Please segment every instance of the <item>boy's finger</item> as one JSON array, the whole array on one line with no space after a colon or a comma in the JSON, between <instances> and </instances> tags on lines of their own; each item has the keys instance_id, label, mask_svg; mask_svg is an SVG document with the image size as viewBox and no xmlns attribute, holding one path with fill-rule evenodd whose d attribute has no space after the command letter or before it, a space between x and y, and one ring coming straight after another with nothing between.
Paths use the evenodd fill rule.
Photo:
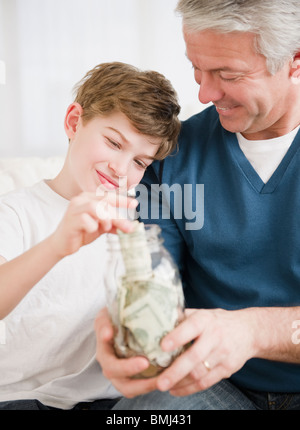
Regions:
<instances>
[{"instance_id":1,"label":"boy's finger","mask_svg":"<svg viewBox=\"0 0 300 430\"><path fill-rule=\"evenodd\" d=\"M89 202L93 201L100 202L105 202L111 206L128 208L133 209L137 207L139 203L135 198L115 192L110 191L106 191L101 193L84 192L78 195L72 199L78 205L82 205Z\"/></svg>"},{"instance_id":2,"label":"boy's finger","mask_svg":"<svg viewBox=\"0 0 300 430\"><path fill-rule=\"evenodd\" d=\"M111 205L113 206L120 207L136 208L139 203L134 197L132 197L122 194L118 192L110 191L103 191L100 193L96 192L96 199L101 201L105 201Z\"/></svg>"},{"instance_id":3,"label":"boy's finger","mask_svg":"<svg viewBox=\"0 0 300 430\"><path fill-rule=\"evenodd\" d=\"M123 219L117 220L119 219L114 219L116 220L112 220L112 225L116 231L117 228L125 233L129 233L132 232L134 228L134 223L133 225L132 221L125 219L121 220Z\"/></svg>"}]
</instances>

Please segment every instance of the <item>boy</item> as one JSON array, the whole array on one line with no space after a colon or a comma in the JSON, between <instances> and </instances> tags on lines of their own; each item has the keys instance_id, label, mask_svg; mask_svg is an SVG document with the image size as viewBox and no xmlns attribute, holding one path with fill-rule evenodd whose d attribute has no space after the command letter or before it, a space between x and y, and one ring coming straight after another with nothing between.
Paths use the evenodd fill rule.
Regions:
<instances>
[{"instance_id":1,"label":"boy","mask_svg":"<svg viewBox=\"0 0 300 430\"><path fill-rule=\"evenodd\" d=\"M180 110L174 90L168 81L156 72L143 72L123 63L108 63L97 66L89 72L78 86L75 100L67 109L64 126L70 144L64 165L57 177L52 180L45 180L28 189L19 190L1 197L0 202L0 316L6 327L6 344L0 346L0 366L2 370L0 385L0 409L38 409L57 408L61 409L82 408L110 408L120 395L103 376L95 358L96 345L94 330L94 320L99 310L104 304L103 274L105 269L105 232L115 232L116 227L129 232L132 224L126 219L99 218L99 203L111 207L117 204L129 208L135 206L135 200L129 199L120 192L125 177L128 190L139 183L147 167L155 159L162 159L174 150L180 126L177 116ZM118 202L111 191L120 193ZM97 196L100 186L102 197Z\"/></svg>"}]
</instances>

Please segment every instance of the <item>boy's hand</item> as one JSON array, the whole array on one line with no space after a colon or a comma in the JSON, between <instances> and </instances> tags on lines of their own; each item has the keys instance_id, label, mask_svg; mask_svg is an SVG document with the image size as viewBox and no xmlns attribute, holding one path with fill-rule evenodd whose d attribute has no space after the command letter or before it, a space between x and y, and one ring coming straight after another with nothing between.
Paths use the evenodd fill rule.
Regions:
<instances>
[{"instance_id":1,"label":"boy's hand","mask_svg":"<svg viewBox=\"0 0 300 430\"><path fill-rule=\"evenodd\" d=\"M57 229L51 236L51 242L56 252L61 258L74 253L79 250L81 246L89 244L104 233L115 233L117 229L127 232L132 231L132 222L126 219L122 219L119 215L117 208L125 208L132 209L136 207L138 203L136 200L122 195L118 195L107 193L103 196L99 197L92 193L85 192L72 199L64 216Z\"/></svg>"}]
</instances>

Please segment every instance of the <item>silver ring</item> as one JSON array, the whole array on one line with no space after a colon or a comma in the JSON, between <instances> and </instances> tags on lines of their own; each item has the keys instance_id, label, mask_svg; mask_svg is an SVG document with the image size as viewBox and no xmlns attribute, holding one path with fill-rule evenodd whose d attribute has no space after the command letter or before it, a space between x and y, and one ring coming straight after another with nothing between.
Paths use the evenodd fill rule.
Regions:
<instances>
[{"instance_id":1,"label":"silver ring","mask_svg":"<svg viewBox=\"0 0 300 430\"><path fill-rule=\"evenodd\" d=\"M204 363L203 364L208 371L212 370L211 369L209 362L206 360L202 362Z\"/></svg>"}]
</instances>

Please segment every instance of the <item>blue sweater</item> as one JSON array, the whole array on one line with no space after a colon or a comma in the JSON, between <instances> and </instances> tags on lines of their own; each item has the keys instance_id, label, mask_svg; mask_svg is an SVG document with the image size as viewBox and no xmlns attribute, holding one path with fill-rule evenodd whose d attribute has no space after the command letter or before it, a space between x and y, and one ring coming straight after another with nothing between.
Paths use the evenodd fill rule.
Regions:
<instances>
[{"instance_id":1,"label":"blue sweater","mask_svg":"<svg viewBox=\"0 0 300 430\"><path fill-rule=\"evenodd\" d=\"M264 184L240 149L236 136L222 128L215 108L211 107L183 122L178 151L163 162L156 162L148 168L142 183L148 187L159 183L166 184L166 195L172 184L178 184L177 192L182 191L182 198L170 198L170 219L165 215L157 219L150 219L142 213L142 221L157 223L161 225L166 246L175 259L180 269L184 285L187 307L198 308L221 308L230 310L262 306L267 307L278 306L282 307L300 305L300 150L300 131L281 163L268 182ZM249 389L278 392L300 392L300 366L257 359L251 359L231 378L236 384ZM149 192L149 206L157 205L158 199L153 196L157 188L153 187L152 199ZM197 214L194 220L187 219L192 209ZM187 189L193 191L184 196L184 184L191 184Z\"/></svg>"}]
</instances>

